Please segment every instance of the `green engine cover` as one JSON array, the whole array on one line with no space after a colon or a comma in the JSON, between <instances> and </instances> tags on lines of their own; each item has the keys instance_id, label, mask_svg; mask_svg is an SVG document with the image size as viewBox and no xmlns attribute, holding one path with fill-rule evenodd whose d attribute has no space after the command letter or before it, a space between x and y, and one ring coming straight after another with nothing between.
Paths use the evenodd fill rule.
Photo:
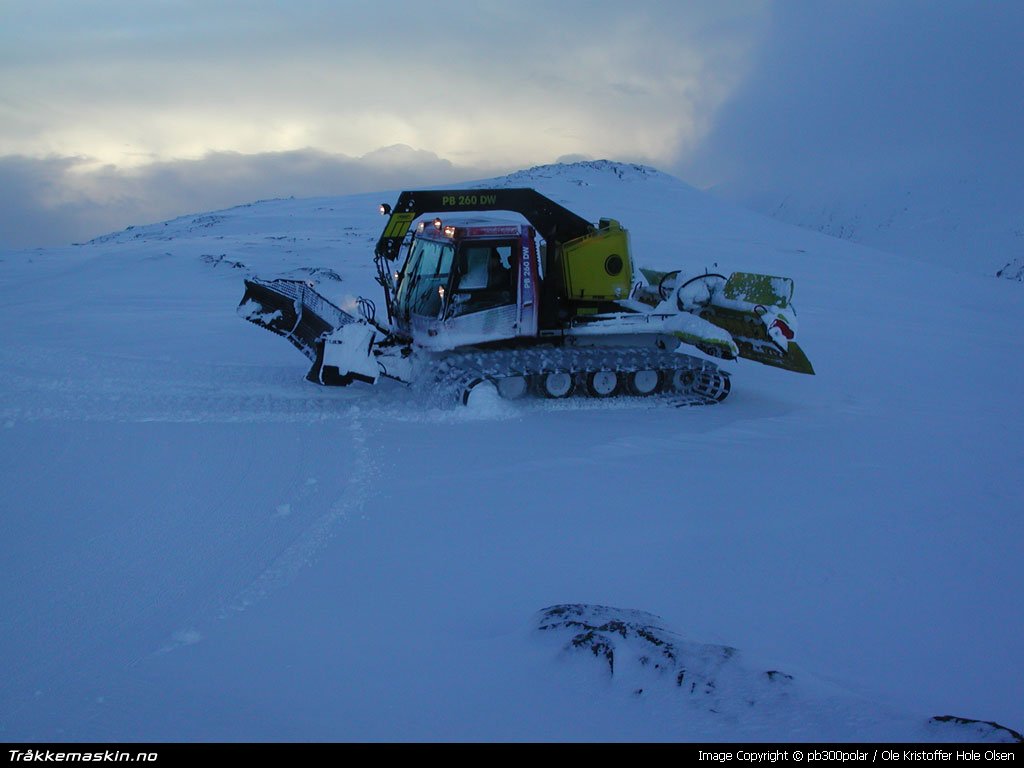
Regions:
<instances>
[{"instance_id":1,"label":"green engine cover","mask_svg":"<svg viewBox=\"0 0 1024 768\"><path fill-rule=\"evenodd\" d=\"M562 247L564 277L568 298L575 301L614 300L627 298L631 292L633 276L629 247L628 233L616 220L602 219L597 230L577 239L566 242Z\"/></svg>"}]
</instances>

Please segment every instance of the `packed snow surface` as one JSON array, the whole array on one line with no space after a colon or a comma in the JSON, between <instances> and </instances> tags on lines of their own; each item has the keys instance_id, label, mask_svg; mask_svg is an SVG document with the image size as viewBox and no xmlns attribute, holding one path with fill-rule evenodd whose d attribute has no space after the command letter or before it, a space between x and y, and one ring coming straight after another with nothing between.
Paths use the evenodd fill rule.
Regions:
<instances>
[{"instance_id":1,"label":"packed snow surface","mask_svg":"<svg viewBox=\"0 0 1024 768\"><path fill-rule=\"evenodd\" d=\"M375 209L397 193L305 200L273 200L131 229L73 248L0 252L0 720L1 740L973 740L1006 736L988 726L929 718L949 715L1021 729L1024 722L1022 406L1024 303L1017 283L926 266L729 207L647 167L591 163L537 168L478 185L533 186L591 220L612 216L629 229L637 264L661 270L751 271L794 278L801 343L818 375L801 376L747 362L729 363L734 391L721 406L671 410L641 399L507 402L483 390L462 410L429 409L396 382L329 390L303 380L309 362L282 340L237 318L245 275L306 278L350 312L360 294L382 303L373 279L372 250L383 223ZM615 670L570 627L541 628L558 605L596 626L617 620L633 634L607 634L624 661ZM679 651L672 669L658 677L642 629ZM712 706L674 684L684 666L701 683L717 680Z\"/></svg>"}]
</instances>

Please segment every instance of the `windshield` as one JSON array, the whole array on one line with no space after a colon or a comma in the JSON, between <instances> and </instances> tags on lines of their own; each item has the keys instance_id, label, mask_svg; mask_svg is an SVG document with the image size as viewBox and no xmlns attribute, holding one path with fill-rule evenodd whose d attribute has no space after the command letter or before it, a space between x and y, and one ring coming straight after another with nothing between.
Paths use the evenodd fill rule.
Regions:
<instances>
[{"instance_id":1,"label":"windshield","mask_svg":"<svg viewBox=\"0 0 1024 768\"><path fill-rule=\"evenodd\" d=\"M418 239L414 244L401 281L396 294L396 302L399 314L406 317L410 314L433 317L438 317L442 302L442 295L438 289L447 286L453 260L454 248L450 243L441 243L428 240Z\"/></svg>"}]
</instances>

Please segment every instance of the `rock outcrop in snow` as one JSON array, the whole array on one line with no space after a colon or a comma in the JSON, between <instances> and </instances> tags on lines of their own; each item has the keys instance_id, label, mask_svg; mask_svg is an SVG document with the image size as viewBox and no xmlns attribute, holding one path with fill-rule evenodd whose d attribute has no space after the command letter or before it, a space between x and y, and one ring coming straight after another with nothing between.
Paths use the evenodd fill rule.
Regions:
<instances>
[{"instance_id":1,"label":"rock outcrop in snow","mask_svg":"<svg viewBox=\"0 0 1024 768\"><path fill-rule=\"evenodd\" d=\"M885 720L895 736L908 741L952 741L1010 743L1024 741L1020 733L997 723L952 716L939 716L926 719L885 712L843 692L824 692L820 684L801 685L792 675L778 670L759 670L748 665L735 647L691 642L665 627L660 617L642 611L587 604L560 604L541 610L536 628L543 634L558 637L564 654L591 657L606 671L616 687L638 697L675 698L691 717L713 716L739 732L765 727L773 728L783 721L799 721L809 726L808 740L831 738L830 730L842 723L840 730L852 735L849 725L872 720Z\"/></svg>"},{"instance_id":2,"label":"rock outcrop in snow","mask_svg":"<svg viewBox=\"0 0 1024 768\"><path fill-rule=\"evenodd\" d=\"M538 630L564 639L563 647L567 653L583 653L598 660L612 678L629 688L634 695L641 696L655 689L674 689L679 696L698 707L715 713L726 712L737 714L743 709L777 703L791 695L793 676L776 670L755 671L746 667L736 649L729 646L697 643L686 640L665 627L659 617L643 611L584 604L565 604L549 607L540 613Z\"/></svg>"},{"instance_id":3,"label":"rock outcrop in snow","mask_svg":"<svg viewBox=\"0 0 1024 768\"><path fill-rule=\"evenodd\" d=\"M1016 258L1006 264L996 272L996 276L1006 279L1013 280L1020 282L1024 282L1024 258Z\"/></svg>"},{"instance_id":4,"label":"rock outcrop in snow","mask_svg":"<svg viewBox=\"0 0 1024 768\"><path fill-rule=\"evenodd\" d=\"M940 736L951 741L960 740L968 742L1024 743L1024 735L1014 730L991 721L983 721L953 716L937 716L929 719L928 724L929 729Z\"/></svg>"}]
</instances>

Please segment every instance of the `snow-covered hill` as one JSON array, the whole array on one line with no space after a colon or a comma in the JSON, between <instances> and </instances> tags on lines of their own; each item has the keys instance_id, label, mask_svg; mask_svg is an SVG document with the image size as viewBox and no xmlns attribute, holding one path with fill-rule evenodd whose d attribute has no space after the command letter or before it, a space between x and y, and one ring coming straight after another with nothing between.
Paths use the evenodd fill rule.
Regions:
<instances>
[{"instance_id":1,"label":"snow-covered hill","mask_svg":"<svg viewBox=\"0 0 1024 768\"><path fill-rule=\"evenodd\" d=\"M961 174L930 179L890 180L872 185L865 180L845 185L828 178L785 189L755 189L728 183L714 190L717 196L789 223L835 237L908 256L923 262L976 274L986 274L1017 281L1024 281L1024 192L1015 176L1004 180L997 177Z\"/></svg>"},{"instance_id":2,"label":"snow-covered hill","mask_svg":"<svg viewBox=\"0 0 1024 768\"><path fill-rule=\"evenodd\" d=\"M744 362L732 364L733 394L719 407L667 410L642 401L523 403L457 411L423 409L399 385L325 390L302 380L308 363L286 343L237 319L242 275L308 275L342 302L376 294L370 256L382 223L375 206L396 193L304 200L271 200L120 232L78 247L0 253L0 605L0 738L7 740L637 740L977 740L1014 738L1013 732L938 715L1024 727L1024 608L1020 603L1024 494L1017 479L1024 443L1018 381L1024 378L1024 309L1017 284L923 265L784 224L719 202L653 169L609 162L533 168L490 183L535 187L591 219L611 215L630 229L635 256L644 266L755 270L794 277L803 345L819 375L802 377Z\"/></svg>"}]
</instances>

